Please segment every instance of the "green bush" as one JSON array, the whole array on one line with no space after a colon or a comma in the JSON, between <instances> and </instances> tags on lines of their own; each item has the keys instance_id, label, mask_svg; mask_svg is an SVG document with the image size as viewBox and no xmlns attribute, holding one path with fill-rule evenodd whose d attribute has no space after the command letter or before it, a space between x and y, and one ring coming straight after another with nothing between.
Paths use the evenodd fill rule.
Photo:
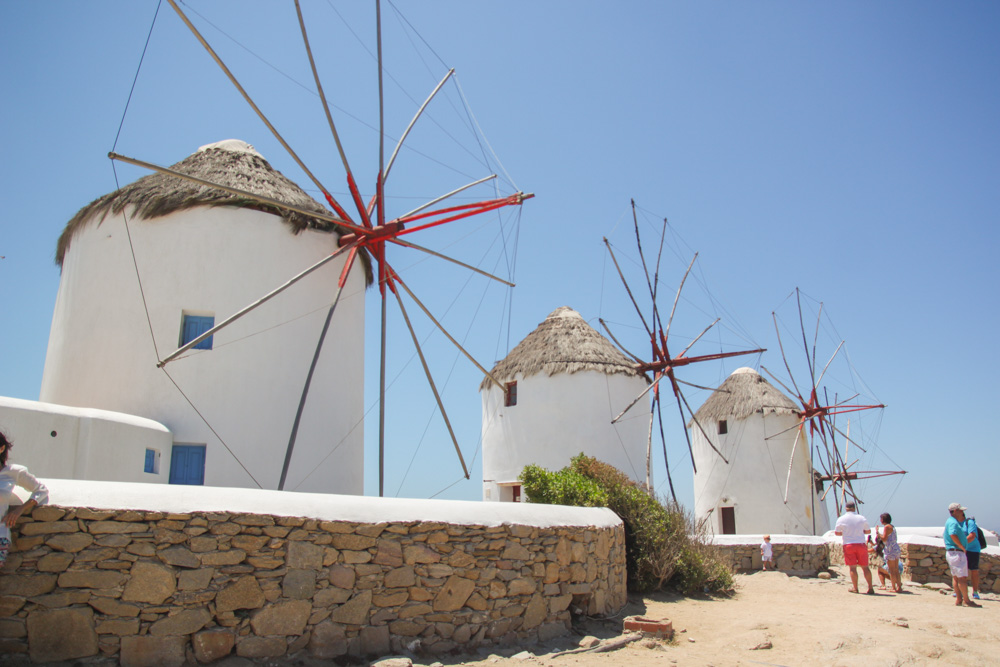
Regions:
<instances>
[{"instance_id":1,"label":"green bush","mask_svg":"<svg viewBox=\"0 0 1000 667\"><path fill-rule=\"evenodd\" d=\"M581 453L572 459L571 465L557 472L552 472L533 465L526 466L521 475L522 486L530 502L583 506L607 506L623 520L625 531L628 589L641 593L671 588L685 594L701 592L725 592L732 589L733 582L730 570L697 535L692 519L675 502L665 505L614 467Z\"/></svg>"}]
</instances>

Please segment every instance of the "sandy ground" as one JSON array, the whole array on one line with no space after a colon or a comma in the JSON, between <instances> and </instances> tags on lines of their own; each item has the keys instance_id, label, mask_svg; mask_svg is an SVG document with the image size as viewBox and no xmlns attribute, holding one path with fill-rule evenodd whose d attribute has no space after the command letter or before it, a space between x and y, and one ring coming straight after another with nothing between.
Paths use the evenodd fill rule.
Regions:
<instances>
[{"instance_id":1,"label":"sandy ground","mask_svg":"<svg viewBox=\"0 0 1000 667\"><path fill-rule=\"evenodd\" d=\"M670 619L676 633L669 643L644 639L612 652L558 655L540 647L524 647L533 655L490 656L464 664L485 667L533 667L599 667L655 665L921 665L1000 665L1000 595L982 594L981 608L956 607L950 590L938 585L922 586L905 582L903 594L876 590L875 597L849 593L846 569L840 566L831 580L791 577L779 572L760 572L736 577L737 590L731 598L684 598L669 596L632 599L623 614ZM601 622L591 621L580 629L607 642L621 635L622 621L621 617Z\"/></svg>"}]
</instances>

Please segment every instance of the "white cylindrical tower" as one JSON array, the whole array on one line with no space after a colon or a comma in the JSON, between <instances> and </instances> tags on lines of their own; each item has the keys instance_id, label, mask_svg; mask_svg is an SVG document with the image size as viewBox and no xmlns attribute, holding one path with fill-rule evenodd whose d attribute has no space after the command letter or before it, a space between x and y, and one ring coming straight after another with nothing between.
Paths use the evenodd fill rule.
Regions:
<instances>
[{"instance_id":1,"label":"white cylindrical tower","mask_svg":"<svg viewBox=\"0 0 1000 667\"><path fill-rule=\"evenodd\" d=\"M733 372L699 409L689 424L696 470L694 474L695 513L696 521L705 523L713 534L751 534L764 533L809 535L822 534L829 529L828 513L817 492L807 437L808 426L799 434L799 414L796 404L752 369L744 367ZM786 478L788 482L788 497L785 503ZM789 478L789 461L793 466Z\"/></svg>"},{"instance_id":2,"label":"white cylindrical tower","mask_svg":"<svg viewBox=\"0 0 1000 667\"><path fill-rule=\"evenodd\" d=\"M506 392L487 378L481 385L483 412L482 439L483 453L484 501L521 500L519 476L525 465L534 464L550 470L557 470L569 465L571 458L582 452L614 466L639 483L646 482L646 447L649 411L637 408L615 425L610 421L646 388L646 379L618 349L585 322L577 312L567 307L557 309L492 369L493 377L510 389Z\"/></svg>"},{"instance_id":3,"label":"white cylindrical tower","mask_svg":"<svg viewBox=\"0 0 1000 667\"><path fill-rule=\"evenodd\" d=\"M339 231L330 223L157 172L86 206L69 222L56 250L62 273L53 318L40 397L45 402L115 411L148 418L164 424L173 434L170 471L172 482L219 486L277 488L303 389L345 261L340 256L160 370L156 363L187 341L278 287L338 248ZM363 493L363 373L364 291L370 268L367 258L352 269L330 323L299 424L284 489L357 494ZM232 140L206 146L171 169L319 212L328 212L244 142Z\"/></svg>"}]
</instances>

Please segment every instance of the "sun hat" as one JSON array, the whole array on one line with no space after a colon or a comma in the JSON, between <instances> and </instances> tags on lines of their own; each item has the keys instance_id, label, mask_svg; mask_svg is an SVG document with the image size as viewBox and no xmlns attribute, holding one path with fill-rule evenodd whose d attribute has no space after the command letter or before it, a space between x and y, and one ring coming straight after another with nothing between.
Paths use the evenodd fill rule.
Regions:
<instances>
[{"instance_id":1,"label":"sun hat","mask_svg":"<svg viewBox=\"0 0 1000 667\"><path fill-rule=\"evenodd\" d=\"M948 508L949 512L960 511L958 510L965 511L969 508L963 506L959 503L953 501Z\"/></svg>"}]
</instances>

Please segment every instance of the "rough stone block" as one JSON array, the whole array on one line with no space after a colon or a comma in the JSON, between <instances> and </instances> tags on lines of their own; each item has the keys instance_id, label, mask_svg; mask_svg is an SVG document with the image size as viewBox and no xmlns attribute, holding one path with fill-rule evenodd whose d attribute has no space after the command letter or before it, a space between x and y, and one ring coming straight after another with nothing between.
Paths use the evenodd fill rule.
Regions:
<instances>
[{"instance_id":1,"label":"rough stone block","mask_svg":"<svg viewBox=\"0 0 1000 667\"><path fill-rule=\"evenodd\" d=\"M94 624L93 610L76 608L38 611L33 611L28 615L27 622L29 653L33 662L55 662L87 657L98 654L98 639Z\"/></svg>"},{"instance_id":2,"label":"rough stone block","mask_svg":"<svg viewBox=\"0 0 1000 667\"><path fill-rule=\"evenodd\" d=\"M217 566L236 565L243 562L246 558L246 552L239 549L232 549L225 551L206 552L201 555L201 563L206 566Z\"/></svg>"},{"instance_id":3,"label":"rough stone block","mask_svg":"<svg viewBox=\"0 0 1000 667\"><path fill-rule=\"evenodd\" d=\"M414 637L419 635L428 627L426 623L410 620L399 620L389 623L388 628L392 634L405 637Z\"/></svg>"},{"instance_id":4,"label":"rough stone block","mask_svg":"<svg viewBox=\"0 0 1000 667\"><path fill-rule=\"evenodd\" d=\"M351 591L335 587L329 587L316 592L312 599L314 607L322 609L328 608L335 604L342 604L348 601L351 596Z\"/></svg>"},{"instance_id":5,"label":"rough stone block","mask_svg":"<svg viewBox=\"0 0 1000 667\"><path fill-rule=\"evenodd\" d=\"M102 614L112 616L116 616L129 618L138 616L140 611L139 607L135 605L126 604L112 598L96 597L92 597L87 601L92 607Z\"/></svg>"},{"instance_id":6,"label":"rough stone block","mask_svg":"<svg viewBox=\"0 0 1000 667\"><path fill-rule=\"evenodd\" d=\"M412 586L416 580L414 570L412 566L405 566L391 570L384 575L383 584L386 588L400 588ZM333 573L331 568L331 581L332 583Z\"/></svg>"},{"instance_id":7,"label":"rough stone block","mask_svg":"<svg viewBox=\"0 0 1000 667\"><path fill-rule=\"evenodd\" d=\"M355 569L339 565L332 565L329 570L329 580L332 585L341 588L350 590L354 588L356 579Z\"/></svg>"},{"instance_id":8,"label":"rough stone block","mask_svg":"<svg viewBox=\"0 0 1000 667\"><path fill-rule=\"evenodd\" d=\"M156 563L140 561L134 564L130 572L130 578L122 594L122 601L143 602L153 604L161 604L176 591L176 578L173 569Z\"/></svg>"},{"instance_id":9,"label":"rough stone block","mask_svg":"<svg viewBox=\"0 0 1000 667\"><path fill-rule=\"evenodd\" d=\"M177 589L181 591L200 591L208 587L215 573L214 568L203 568L195 570L184 570L179 573L178 580Z\"/></svg>"},{"instance_id":10,"label":"rough stone block","mask_svg":"<svg viewBox=\"0 0 1000 667\"><path fill-rule=\"evenodd\" d=\"M507 588L507 594L511 596L520 595L529 595L535 593L537 589L537 582L531 578L522 578L524 577L512 580Z\"/></svg>"},{"instance_id":11,"label":"rough stone block","mask_svg":"<svg viewBox=\"0 0 1000 667\"><path fill-rule=\"evenodd\" d=\"M58 584L61 588L79 588L108 589L115 588L124 582L125 577L122 573L115 571L78 570L74 571L66 571L59 575Z\"/></svg>"},{"instance_id":12,"label":"rough stone block","mask_svg":"<svg viewBox=\"0 0 1000 667\"><path fill-rule=\"evenodd\" d=\"M422 563L436 563L441 561L441 555L432 549L422 544L415 544L404 547L403 552L405 562L410 565Z\"/></svg>"},{"instance_id":13,"label":"rough stone block","mask_svg":"<svg viewBox=\"0 0 1000 667\"><path fill-rule=\"evenodd\" d=\"M365 590L355 596L347 602L331 612L330 619L334 622L352 625L363 625L367 623L368 617L370 612L373 594L371 590Z\"/></svg>"},{"instance_id":14,"label":"rough stone block","mask_svg":"<svg viewBox=\"0 0 1000 667\"><path fill-rule=\"evenodd\" d=\"M0 619L0 638L21 638L26 636L27 632L24 621L20 619Z\"/></svg>"},{"instance_id":15,"label":"rough stone block","mask_svg":"<svg viewBox=\"0 0 1000 667\"><path fill-rule=\"evenodd\" d=\"M403 565L403 555L402 546L397 540L381 539L378 542L378 548L374 560L375 563L392 567L399 567Z\"/></svg>"},{"instance_id":16,"label":"rough stone block","mask_svg":"<svg viewBox=\"0 0 1000 667\"><path fill-rule=\"evenodd\" d=\"M360 648L362 655L369 656L380 656L388 654L391 649L389 628L386 626L366 626L361 629L359 637L360 639Z\"/></svg>"},{"instance_id":17,"label":"rough stone block","mask_svg":"<svg viewBox=\"0 0 1000 667\"><path fill-rule=\"evenodd\" d=\"M312 599L316 588L316 582L317 574L314 570L302 569L293 569L289 568L282 581L282 595L287 598L294 599Z\"/></svg>"},{"instance_id":18,"label":"rough stone block","mask_svg":"<svg viewBox=\"0 0 1000 667\"><path fill-rule=\"evenodd\" d=\"M17 613L24 605L26 601L24 598L13 596L0 596L0 618L10 617Z\"/></svg>"},{"instance_id":19,"label":"rough stone block","mask_svg":"<svg viewBox=\"0 0 1000 667\"><path fill-rule=\"evenodd\" d=\"M202 565L200 559L188 548L181 546L175 546L162 550L157 555L160 560L169 565L186 568L198 568Z\"/></svg>"},{"instance_id":20,"label":"rough stone block","mask_svg":"<svg viewBox=\"0 0 1000 667\"><path fill-rule=\"evenodd\" d=\"M255 613L251 620L251 626L255 634L259 636L277 636L298 635L302 634L312 610L312 604L306 600L291 600L270 605Z\"/></svg>"},{"instance_id":21,"label":"rough stone block","mask_svg":"<svg viewBox=\"0 0 1000 667\"><path fill-rule=\"evenodd\" d=\"M266 598L256 578L252 576L245 576L235 582L219 592L216 596L216 607L218 612L226 612L241 609L258 609L264 605Z\"/></svg>"},{"instance_id":22,"label":"rough stone block","mask_svg":"<svg viewBox=\"0 0 1000 667\"><path fill-rule=\"evenodd\" d=\"M281 637L269 637L247 636L239 639L236 645L236 651L238 656L248 658L259 658L280 657L285 655L287 646L285 639Z\"/></svg>"},{"instance_id":23,"label":"rough stone block","mask_svg":"<svg viewBox=\"0 0 1000 667\"><path fill-rule=\"evenodd\" d=\"M88 524L88 530L93 535L102 534L143 533L149 531L151 526L144 522L106 521L93 521Z\"/></svg>"},{"instance_id":24,"label":"rough stone block","mask_svg":"<svg viewBox=\"0 0 1000 667\"><path fill-rule=\"evenodd\" d=\"M231 654L235 646L236 635L232 632L227 630L210 630L195 634L191 639L193 651L197 660L202 663L210 663L223 658Z\"/></svg>"},{"instance_id":25,"label":"rough stone block","mask_svg":"<svg viewBox=\"0 0 1000 667\"><path fill-rule=\"evenodd\" d=\"M379 607L395 607L401 605L407 601L409 596L407 590L403 589L398 589L390 593L382 595L374 595L372 601L372 605Z\"/></svg>"},{"instance_id":26,"label":"rough stone block","mask_svg":"<svg viewBox=\"0 0 1000 667\"><path fill-rule=\"evenodd\" d=\"M48 554L39 559L35 568L41 572L53 572L57 573L65 571L74 560L73 554L69 553L58 552Z\"/></svg>"},{"instance_id":27,"label":"rough stone block","mask_svg":"<svg viewBox=\"0 0 1000 667\"><path fill-rule=\"evenodd\" d=\"M216 551L219 546L219 541L217 538L208 536L200 536L196 537L193 537L189 542L192 552L201 553Z\"/></svg>"},{"instance_id":28,"label":"rough stone block","mask_svg":"<svg viewBox=\"0 0 1000 667\"><path fill-rule=\"evenodd\" d=\"M310 653L317 658L336 658L346 654L349 649L344 626L330 621L325 621L315 626L312 632L308 646Z\"/></svg>"},{"instance_id":29,"label":"rough stone block","mask_svg":"<svg viewBox=\"0 0 1000 667\"><path fill-rule=\"evenodd\" d=\"M470 596L475 589L475 582L469 579L457 576L452 576L445 582L440 591L434 599L433 605L434 611L455 611L463 607Z\"/></svg>"},{"instance_id":30,"label":"rough stone block","mask_svg":"<svg viewBox=\"0 0 1000 667\"><path fill-rule=\"evenodd\" d=\"M33 597L46 594L55 589L57 581L57 575L53 574L25 575L3 574L0 578L0 595L11 595L23 597Z\"/></svg>"},{"instance_id":31,"label":"rough stone block","mask_svg":"<svg viewBox=\"0 0 1000 667\"><path fill-rule=\"evenodd\" d=\"M267 515L241 514L233 517L229 520L233 523L244 526L270 526L275 524L274 517Z\"/></svg>"},{"instance_id":32,"label":"rough stone block","mask_svg":"<svg viewBox=\"0 0 1000 667\"><path fill-rule=\"evenodd\" d=\"M19 524L19 533L24 536L30 536L45 535L57 533L74 533L79 532L79 524L73 520L68 522L34 522Z\"/></svg>"},{"instance_id":33,"label":"rough stone block","mask_svg":"<svg viewBox=\"0 0 1000 667\"><path fill-rule=\"evenodd\" d=\"M258 535L246 535L243 534L234 536L231 542L231 547L241 549L249 553L259 551L268 543L269 539L266 535L256 536Z\"/></svg>"},{"instance_id":34,"label":"rough stone block","mask_svg":"<svg viewBox=\"0 0 1000 667\"><path fill-rule=\"evenodd\" d=\"M149 635L158 636L189 635L199 631L212 619L211 615L207 609L201 608L197 609L186 609L161 619L153 623L149 630Z\"/></svg>"},{"instance_id":35,"label":"rough stone block","mask_svg":"<svg viewBox=\"0 0 1000 667\"><path fill-rule=\"evenodd\" d=\"M344 551L341 551L341 555L345 563L350 564L358 564L369 563L373 557L368 551Z\"/></svg>"},{"instance_id":36,"label":"rough stone block","mask_svg":"<svg viewBox=\"0 0 1000 667\"><path fill-rule=\"evenodd\" d=\"M120 662L121 667L180 667L186 663L185 647L188 638L171 636L163 637L145 636L121 637Z\"/></svg>"},{"instance_id":37,"label":"rough stone block","mask_svg":"<svg viewBox=\"0 0 1000 667\"><path fill-rule=\"evenodd\" d=\"M139 619L113 619L101 621L97 623L96 632L100 635L131 636L138 634L140 623Z\"/></svg>"},{"instance_id":38,"label":"rough stone block","mask_svg":"<svg viewBox=\"0 0 1000 667\"><path fill-rule=\"evenodd\" d=\"M323 560L324 548L308 542L300 541L288 542L285 560L286 567L290 569L299 569L320 570L323 566Z\"/></svg>"}]
</instances>

